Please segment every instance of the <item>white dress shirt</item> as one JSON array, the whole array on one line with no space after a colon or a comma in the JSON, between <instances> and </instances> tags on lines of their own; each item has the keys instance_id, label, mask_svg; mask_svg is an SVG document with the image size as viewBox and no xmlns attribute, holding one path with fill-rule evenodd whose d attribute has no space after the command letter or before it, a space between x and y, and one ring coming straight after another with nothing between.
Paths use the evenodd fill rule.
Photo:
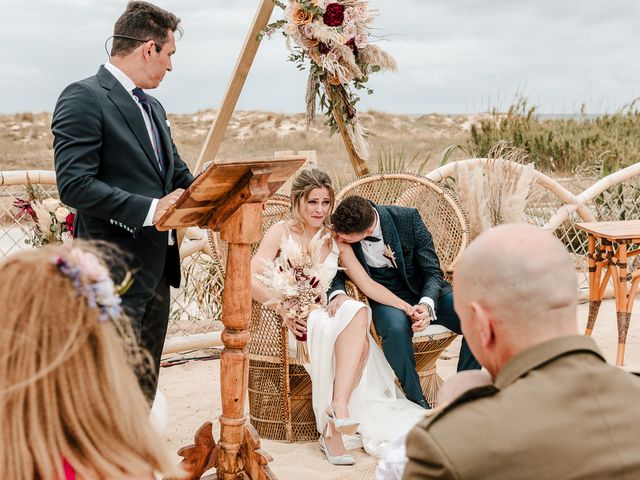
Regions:
<instances>
[{"instance_id":1,"label":"white dress shirt","mask_svg":"<svg viewBox=\"0 0 640 480\"><path fill-rule=\"evenodd\" d=\"M145 123L146 129L152 145L153 145L155 141L153 136L153 132L150 120L146 111L132 91L137 86L121 69L108 62L103 65L119 82L129 94L136 104L141 112L142 117ZM152 199L151 205L143 224L143 226L153 226L153 220L159 199ZM173 245L173 235L169 233L169 245Z\"/></svg>"}]
</instances>

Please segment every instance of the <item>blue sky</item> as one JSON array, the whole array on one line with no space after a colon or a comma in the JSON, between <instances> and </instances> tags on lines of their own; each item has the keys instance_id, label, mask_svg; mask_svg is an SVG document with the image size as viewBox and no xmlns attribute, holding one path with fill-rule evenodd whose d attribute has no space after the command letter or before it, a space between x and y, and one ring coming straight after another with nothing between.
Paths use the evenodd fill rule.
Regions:
<instances>
[{"instance_id":1,"label":"blue sky","mask_svg":"<svg viewBox=\"0 0 640 480\"><path fill-rule=\"evenodd\" d=\"M521 92L544 113L575 113L584 102L589 113L613 112L640 95L640 28L640 2L629 0L437 0L371 0L371 6L380 10L374 32L380 45L395 56L400 71L371 76L370 85L376 93L363 99L360 108L397 113L472 113L509 106L517 92ZM60 92L67 84L95 73L99 65L107 60L103 42L111 34L114 22L125 8L126 0L0 0L4 23L0 33L0 113L51 111ZM160 0L155 3L179 15L184 31L174 58L174 68L155 93L169 112L184 113L218 107L258 4L258 0ZM279 34L261 45L237 108L286 112L303 112L306 73L300 73L287 59L283 38ZM282 13L276 7L274 19Z\"/></svg>"}]
</instances>

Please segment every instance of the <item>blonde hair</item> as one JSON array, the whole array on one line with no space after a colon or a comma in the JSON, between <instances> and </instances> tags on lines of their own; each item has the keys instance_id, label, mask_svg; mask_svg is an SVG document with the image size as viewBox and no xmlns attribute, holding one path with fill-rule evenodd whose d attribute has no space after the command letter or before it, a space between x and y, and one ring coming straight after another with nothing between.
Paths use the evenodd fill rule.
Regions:
<instances>
[{"instance_id":1,"label":"blonde hair","mask_svg":"<svg viewBox=\"0 0 640 480\"><path fill-rule=\"evenodd\" d=\"M327 188L330 198L330 211L333 211L335 200L335 193L333 188L331 179L328 174L318 169L304 169L295 178L292 183L290 198L291 204L291 214L294 221L300 228L304 229L304 222L300 214L300 210L302 202L307 200L311 191L317 188ZM330 217L328 214L324 224L328 227Z\"/></svg>"},{"instance_id":2,"label":"blonde hair","mask_svg":"<svg viewBox=\"0 0 640 480\"><path fill-rule=\"evenodd\" d=\"M129 475L139 478L150 477L154 471L162 473L179 473L149 420L149 406L139 386L129 361L133 357L127 349L121 335L129 330L128 321L99 321L99 309L90 307L86 296L78 293L69 277L62 274L54 262L69 247L57 246L26 251L9 256L0 263L0 303L4 310L0 316L0 462L0 478L18 480L65 478L61 461L66 460L81 478L120 478Z\"/></svg>"}]
</instances>

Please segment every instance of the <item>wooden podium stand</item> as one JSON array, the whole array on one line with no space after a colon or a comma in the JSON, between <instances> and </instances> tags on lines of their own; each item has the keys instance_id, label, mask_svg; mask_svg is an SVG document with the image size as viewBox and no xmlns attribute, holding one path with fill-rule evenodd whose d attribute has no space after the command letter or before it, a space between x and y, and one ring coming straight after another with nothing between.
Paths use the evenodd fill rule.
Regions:
<instances>
[{"instance_id":1,"label":"wooden podium stand","mask_svg":"<svg viewBox=\"0 0 640 480\"><path fill-rule=\"evenodd\" d=\"M185 479L200 479L205 472L214 467L218 470L214 478L221 480L241 479L264 480L275 479L268 466L271 457L261 450L258 435L250 424L245 422L244 405L247 394L249 358L247 348L249 337L248 329L251 312L251 244L261 239L262 205L305 161L305 157L294 156L242 162L213 164L202 173L157 223L159 230L166 230L194 225L219 231L222 239L228 243L228 250L222 308L222 321L225 328L222 334L224 348L220 358L222 407L220 440L217 445L213 438L211 421L202 425L195 435L195 444L180 449L178 453L184 458L182 465L189 474Z\"/></svg>"}]
</instances>

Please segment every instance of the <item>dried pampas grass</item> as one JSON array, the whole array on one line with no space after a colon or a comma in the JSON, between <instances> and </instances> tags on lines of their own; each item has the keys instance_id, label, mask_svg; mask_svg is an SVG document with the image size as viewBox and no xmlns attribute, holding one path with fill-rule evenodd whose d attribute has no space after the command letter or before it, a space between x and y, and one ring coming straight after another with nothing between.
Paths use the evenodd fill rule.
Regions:
<instances>
[{"instance_id":1,"label":"dried pampas grass","mask_svg":"<svg viewBox=\"0 0 640 480\"><path fill-rule=\"evenodd\" d=\"M363 159L367 159L369 155L369 147L365 137L367 133L365 128L358 118L356 117L354 124L347 124L346 126L348 135L352 142L354 150L359 157Z\"/></svg>"},{"instance_id":2,"label":"dried pampas grass","mask_svg":"<svg viewBox=\"0 0 640 480\"><path fill-rule=\"evenodd\" d=\"M395 60L392 56L376 45L370 44L360 50L360 57L361 61L371 66L378 66L381 70L392 71L397 71L397 64Z\"/></svg>"},{"instance_id":3,"label":"dried pampas grass","mask_svg":"<svg viewBox=\"0 0 640 480\"><path fill-rule=\"evenodd\" d=\"M494 226L506 223L519 223L524 221L524 214L528 198L535 175L534 164L526 164L527 154L522 150L511 146L506 142L500 142L492 148L487 161L483 164L463 163L456 166L456 178L460 200L469 217L471 239L475 238L484 231Z\"/></svg>"}]
</instances>

